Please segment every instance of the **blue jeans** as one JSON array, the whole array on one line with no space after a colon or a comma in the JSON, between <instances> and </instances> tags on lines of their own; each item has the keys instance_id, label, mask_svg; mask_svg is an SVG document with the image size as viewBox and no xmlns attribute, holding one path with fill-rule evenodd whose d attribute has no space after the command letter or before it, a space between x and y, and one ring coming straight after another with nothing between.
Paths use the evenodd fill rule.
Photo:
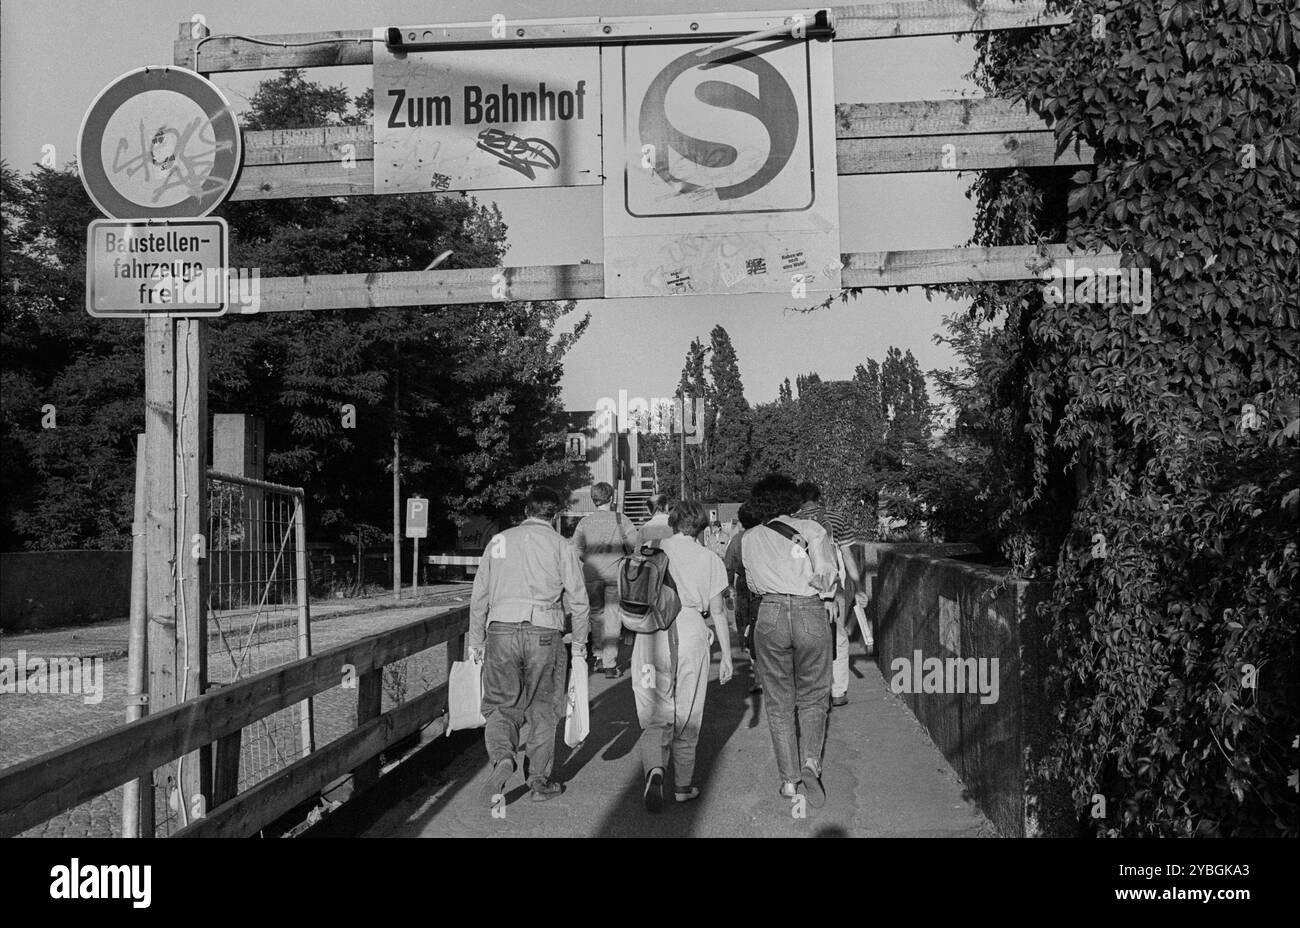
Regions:
<instances>
[{"instance_id":1,"label":"blue jeans","mask_svg":"<svg viewBox=\"0 0 1300 928\"><path fill-rule=\"evenodd\" d=\"M617 663L622 624L619 612L619 586L618 577L584 580L590 605L589 622L591 644L590 653L600 658L605 668L613 668Z\"/></svg>"},{"instance_id":2,"label":"blue jeans","mask_svg":"<svg viewBox=\"0 0 1300 928\"><path fill-rule=\"evenodd\" d=\"M764 594L754 631L754 651L779 772L783 782L798 781L803 763L810 759L820 766L825 739L832 674L831 643L832 628L822 602L816 597Z\"/></svg>"},{"instance_id":3,"label":"blue jeans","mask_svg":"<svg viewBox=\"0 0 1300 928\"><path fill-rule=\"evenodd\" d=\"M555 652L563 650L562 631L534 626L530 623L493 622L487 626L483 681L483 714L486 720L485 741L491 766L507 758L513 760L518 749L520 729L526 722L529 728L526 748L530 778L549 775L553 762L557 721L555 688L557 660Z\"/></svg>"}]
</instances>

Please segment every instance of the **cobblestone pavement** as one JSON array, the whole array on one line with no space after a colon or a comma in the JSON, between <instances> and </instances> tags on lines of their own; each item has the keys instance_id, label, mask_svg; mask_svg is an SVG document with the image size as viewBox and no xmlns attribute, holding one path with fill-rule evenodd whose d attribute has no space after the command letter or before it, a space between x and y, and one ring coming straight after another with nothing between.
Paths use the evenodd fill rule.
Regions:
<instances>
[{"instance_id":1,"label":"cobblestone pavement","mask_svg":"<svg viewBox=\"0 0 1300 928\"><path fill-rule=\"evenodd\" d=\"M708 691L695 777L702 794L694 803L676 804L667 783L663 814L650 816L642 807L642 771L636 749L638 733L629 678L591 677L591 736L574 752L558 742L555 778L565 783L565 794L546 803L531 803L518 771L507 786L505 818L494 818L479 797L488 772L482 744L463 752L421 789L395 802L365 833L373 837L610 836L740 837L843 836L993 837L994 827L965 796L964 787L905 704L891 693L873 661L855 643L849 705L831 712L823 781L829 797L823 809L804 808L807 817L796 817L796 807L778 796L779 781L761 695L749 694L748 663L738 659L736 678L723 688L716 681L716 664Z\"/></svg>"},{"instance_id":2,"label":"cobblestone pavement","mask_svg":"<svg viewBox=\"0 0 1300 928\"><path fill-rule=\"evenodd\" d=\"M90 704L79 694L0 694L0 769L124 724L127 681L126 646L128 631L125 621L90 626L3 636L0 640L0 657L15 658L19 650L30 656L102 658L102 700ZM456 584L421 590L418 599L408 598L396 604L387 596L312 604L313 651L319 651L413 621L433 608L452 608L468 601L469 584ZM121 834L121 787L64 813L24 833L23 837L106 837ZM356 692L335 687L313 700L317 745L324 745L354 727ZM403 660L397 666L405 667L405 685L410 688L439 685L446 677L445 647L441 646ZM396 704L402 671L386 674L384 708ZM166 814L159 797L159 821ZM295 655L286 650L286 661Z\"/></svg>"}]
</instances>

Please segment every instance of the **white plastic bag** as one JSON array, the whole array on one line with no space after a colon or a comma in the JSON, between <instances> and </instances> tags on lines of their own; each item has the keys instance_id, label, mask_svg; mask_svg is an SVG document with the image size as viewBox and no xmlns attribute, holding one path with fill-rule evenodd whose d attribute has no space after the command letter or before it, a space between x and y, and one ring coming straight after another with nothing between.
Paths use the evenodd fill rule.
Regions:
<instances>
[{"instance_id":1,"label":"white plastic bag","mask_svg":"<svg viewBox=\"0 0 1300 928\"><path fill-rule=\"evenodd\" d=\"M450 672L448 684L448 716L446 734L450 735L453 731L484 727L487 723L482 713L482 662L471 661L454 661Z\"/></svg>"},{"instance_id":2,"label":"white plastic bag","mask_svg":"<svg viewBox=\"0 0 1300 928\"><path fill-rule=\"evenodd\" d=\"M589 734L589 711L588 674L585 660L573 662L571 668L566 711L564 738L566 746L577 749Z\"/></svg>"}]
</instances>

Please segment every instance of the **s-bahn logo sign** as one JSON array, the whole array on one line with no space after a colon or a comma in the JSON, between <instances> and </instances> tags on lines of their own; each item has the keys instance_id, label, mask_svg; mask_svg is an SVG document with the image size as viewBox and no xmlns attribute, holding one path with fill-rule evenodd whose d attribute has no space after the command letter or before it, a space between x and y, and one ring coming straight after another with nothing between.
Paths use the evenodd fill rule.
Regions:
<instances>
[{"instance_id":1,"label":"s-bahn logo sign","mask_svg":"<svg viewBox=\"0 0 1300 928\"><path fill-rule=\"evenodd\" d=\"M83 120L77 146L80 177L94 204L111 218L159 220L202 217L214 210L233 189L242 160L241 140L235 115L223 93L216 86L194 72L178 67L152 66L129 71L112 82L94 99Z\"/></svg>"},{"instance_id":2,"label":"s-bahn logo sign","mask_svg":"<svg viewBox=\"0 0 1300 928\"><path fill-rule=\"evenodd\" d=\"M830 43L785 38L701 55L707 44L629 45L606 51L602 64L606 97L605 198L606 296L765 292L806 293L839 287L838 214Z\"/></svg>"}]
</instances>

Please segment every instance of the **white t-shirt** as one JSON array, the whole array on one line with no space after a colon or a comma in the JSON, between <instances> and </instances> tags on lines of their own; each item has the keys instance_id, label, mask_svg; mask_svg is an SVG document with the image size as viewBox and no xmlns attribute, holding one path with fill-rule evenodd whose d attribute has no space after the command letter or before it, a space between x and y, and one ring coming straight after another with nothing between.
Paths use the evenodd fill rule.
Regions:
<instances>
[{"instance_id":1,"label":"white t-shirt","mask_svg":"<svg viewBox=\"0 0 1300 928\"><path fill-rule=\"evenodd\" d=\"M713 597L722 593L728 585L725 567L721 558L714 552L701 545L694 539L679 533L662 540L659 547L668 555L670 571L683 607L693 609L701 613L706 612Z\"/></svg>"}]
</instances>

